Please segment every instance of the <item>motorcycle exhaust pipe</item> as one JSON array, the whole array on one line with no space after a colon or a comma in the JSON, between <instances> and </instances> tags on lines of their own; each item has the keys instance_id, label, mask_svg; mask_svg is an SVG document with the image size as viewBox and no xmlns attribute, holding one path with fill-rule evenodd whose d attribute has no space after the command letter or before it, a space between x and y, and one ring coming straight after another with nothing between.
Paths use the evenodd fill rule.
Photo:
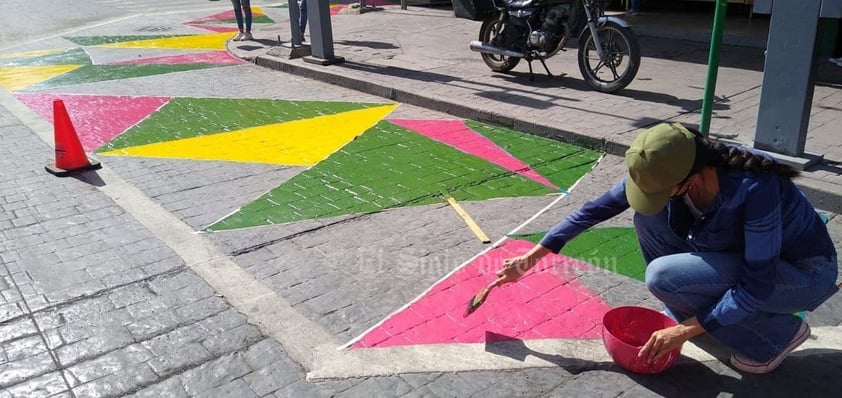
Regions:
<instances>
[{"instance_id":1,"label":"motorcycle exhaust pipe","mask_svg":"<svg viewBox=\"0 0 842 398\"><path fill-rule=\"evenodd\" d=\"M499 48L485 42L474 40L476 41L471 41L469 46L472 51L494 54L509 57L524 58L524 54L522 53L510 50Z\"/></svg>"}]
</instances>

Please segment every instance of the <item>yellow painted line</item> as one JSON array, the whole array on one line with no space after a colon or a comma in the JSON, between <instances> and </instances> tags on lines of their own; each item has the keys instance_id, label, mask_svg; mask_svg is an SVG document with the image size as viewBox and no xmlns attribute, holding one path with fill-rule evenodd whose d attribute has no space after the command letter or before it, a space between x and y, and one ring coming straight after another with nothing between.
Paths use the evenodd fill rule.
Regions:
<instances>
[{"instance_id":1,"label":"yellow painted line","mask_svg":"<svg viewBox=\"0 0 842 398\"><path fill-rule=\"evenodd\" d=\"M251 8L253 16L265 16L265 14L261 8L260 7L252 6Z\"/></svg>"},{"instance_id":2,"label":"yellow painted line","mask_svg":"<svg viewBox=\"0 0 842 398\"><path fill-rule=\"evenodd\" d=\"M179 49L195 49L222 50L226 49L226 42L237 34L234 32L223 32L217 33L177 37L139 40L116 43L105 44L96 47L111 48L156 48Z\"/></svg>"},{"instance_id":3,"label":"yellow painted line","mask_svg":"<svg viewBox=\"0 0 842 398\"><path fill-rule=\"evenodd\" d=\"M64 49L51 49L45 50L32 51L16 53L4 54L0 54L0 59L20 58L29 57L33 57L52 54L62 52L67 50Z\"/></svg>"},{"instance_id":4,"label":"yellow painted line","mask_svg":"<svg viewBox=\"0 0 842 398\"><path fill-rule=\"evenodd\" d=\"M6 91L13 92L21 89L47 80L80 67L82 65L50 65L46 66L27 66L5 67L0 67L0 87L4 88Z\"/></svg>"},{"instance_id":5,"label":"yellow painted line","mask_svg":"<svg viewBox=\"0 0 842 398\"><path fill-rule=\"evenodd\" d=\"M101 155L117 155L130 156L262 163L278 165L311 166L324 159L370 128L396 108L395 104L288 122L261 126L246 129L125 148L101 153Z\"/></svg>"},{"instance_id":6,"label":"yellow painted line","mask_svg":"<svg viewBox=\"0 0 842 398\"><path fill-rule=\"evenodd\" d=\"M445 195L446 200L457 213L465 222L474 234L479 238L482 243L490 243L491 241L488 237L470 216L452 196Z\"/></svg>"}]
</instances>

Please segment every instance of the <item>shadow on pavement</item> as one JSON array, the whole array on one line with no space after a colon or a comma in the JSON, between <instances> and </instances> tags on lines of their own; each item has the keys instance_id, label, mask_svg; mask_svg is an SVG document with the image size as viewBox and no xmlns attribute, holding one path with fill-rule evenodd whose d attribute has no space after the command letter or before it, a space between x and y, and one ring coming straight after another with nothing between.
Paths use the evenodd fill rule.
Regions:
<instances>
[{"instance_id":1,"label":"shadow on pavement","mask_svg":"<svg viewBox=\"0 0 842 398\"><path fill-rule=\"evenodd\" d=\"M515 104L522 106L527 104L536 109L547 109L564 105L555 104L551 101L583 102L578 98L568 97L541 92L536 94L535 89L548 88L563 88L581 91L593 91L580 76L572 76L561 74L548 77L543 71L535 73L535 81L529 82L529 72L516 72L498 73L490 72L493 78L501 79L501 84L481 83L487 90L475 92L475 95L501 102ZM476 82L449 75L427 71L422 71L393 66L384 66L347 60L335 66L369 73L403 78L426 82L434 82L454 86L459 86L464 83L476 85ZM695 111L701 108L702 103L700 99L685 99L662 93L626 88L615 95L636 99L640 101L673 105L681 108L686 111ZM713 109L720 111L730 109L726 98L718 97ZM526 90L517 86L528 86Z\"/></svg>"},{"instance_id":2,"label":"shadow on pavement","mask_svg":"<svg viewBox=\"0 0 842 398\"><path fill-rule=\"evenodd\" d=\"M603 371L626 375L641 386L660 396L671 397L717 397L725 394L738 397L775 396L791 396L792 391L802 391L804 396L828 396L842 388L842 378L838 377L842 361L842 351L826 349L808 349L791 354L774 373L763 375L740 374L728 364L729 351L709 338L703 339L693 339L695 343L721 361L704 363L682 356L677 364L663 373L651 375L635 374L622 369L610 362L596 362L536 351L527 347L523 341L508 336L486 332L486 352L524 361L530 355L554 364L574 375L589 371Z\"/></svg>"},{"instance_id":3,"label":"shadow on pavement","mask_svg":"<svg viewBox=\"0 0 842 398\"><path fill-rule=\"evenodd\" d=\"M106 185L102 178L98 175L96 171L86 171L76 174L72 174L71 177L78 180L97 187L102 187Z\"/></svg>"}]
</instances>

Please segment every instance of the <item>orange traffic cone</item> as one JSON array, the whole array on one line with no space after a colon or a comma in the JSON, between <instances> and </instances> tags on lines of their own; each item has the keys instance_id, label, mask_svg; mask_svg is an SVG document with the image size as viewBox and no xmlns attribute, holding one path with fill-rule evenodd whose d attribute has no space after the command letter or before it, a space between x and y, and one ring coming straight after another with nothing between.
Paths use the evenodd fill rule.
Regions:
<instances>
[{"instance_id":1,"label":"orange traffic cone","mask_svg":"<svg viewBox=\"0 0 842 398\"><path fill-rule=\"evenodd\" d=\"M54 165L48 165L44 168L52 174L61 177L69 175L74 172L87 170L100 169L101 165L98 161L89 159L86 155L83 149L75 129L73 126L62 100L54 100L54 125L55 147L56 160Z\"/></svg>"}]
</instances>

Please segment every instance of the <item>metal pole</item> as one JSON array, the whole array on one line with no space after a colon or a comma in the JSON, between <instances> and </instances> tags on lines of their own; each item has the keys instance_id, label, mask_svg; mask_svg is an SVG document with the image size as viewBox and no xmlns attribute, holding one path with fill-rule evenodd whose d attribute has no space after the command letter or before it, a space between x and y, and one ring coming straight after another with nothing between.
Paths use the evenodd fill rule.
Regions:
<instances>
[{"instance_id":1,"label":"metal pole","mask_svg":"<svg viewBox=\"0 0 842 398\"><path fill-rule=\"evenodd\" d=\"M343 62L345 58L334 56L333 41L328 0L309 0L308 7L308 19L310 20L311 56L302 58L305 62L323 65L330 65L339 62Z\"/></svg>"},{"instance_id":2,"label":"metal pole","mask_svg":"<svg viewBox=\"0 0 842 398\"><path fill-rule=\"evenodd\" d=\"M715 8L715 14L713 23L708 66L701 115L700 131L705 135L709 134L713 102L718 74L719 60L721 46L726 14L727 10L728 0L717 0Z\"/></svg>"},{"instance_id":3,"label":"metal pole","mask_svg":"<svg viewBox=\"0 0 842 398\"><path fill-rule=\"evenodd\" d=\"M297 0L288 0L288 6L290 18L291 42L293 46L298 46L302 45L303 37L300 28L299 19L300 21L300 9Z\"/></svg>"}]
</instances>

